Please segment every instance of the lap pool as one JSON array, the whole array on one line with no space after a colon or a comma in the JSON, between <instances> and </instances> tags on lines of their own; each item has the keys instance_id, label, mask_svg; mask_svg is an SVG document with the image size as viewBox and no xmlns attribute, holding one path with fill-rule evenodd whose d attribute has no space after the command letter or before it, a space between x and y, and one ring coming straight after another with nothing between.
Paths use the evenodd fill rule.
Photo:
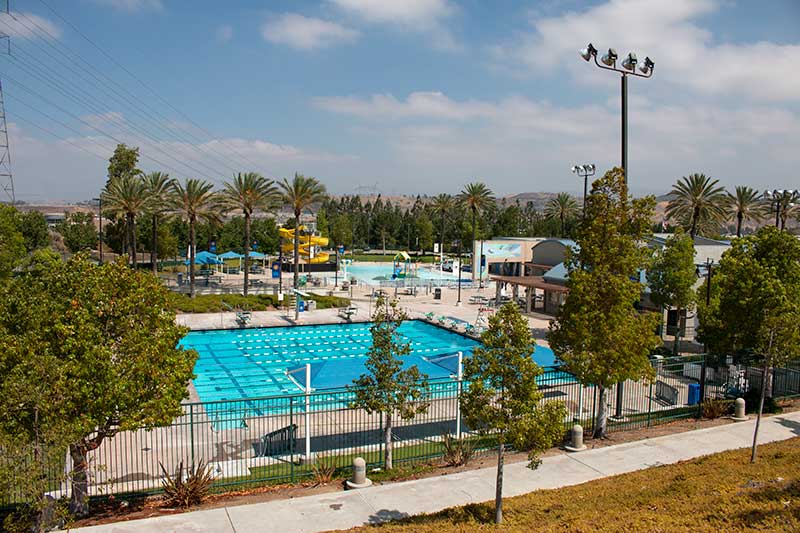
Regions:
<instances>
[{"instance_id":1,"label":"lap pool","mask_svg":"<svg viewBox=\"0 0 800 533\"><path fill-rule=\"evenodd\" d=\"M299 393L303 390L287 375L287 371L311 364L311 387L316 390L339 389L348 385L365 372L366 354L371 344L370 323L335 324L206 331L192 331L181 340L180 346L197 350L199 356L194 369L196 375L194 386L202 403L249 399ZM457 357L451 357L461 350L467 358L479 343L471 338L419 320L410 320L402 324L399 331L411 345L411 353L403 359L406 366L415 365L431 379L449 378L456 373ZM553 352L548 347L538 346L533 357L539 365L546 367L555 364ZM304 382L303 375L297 374L297 380Z\"/></svg>"}]
</instances>

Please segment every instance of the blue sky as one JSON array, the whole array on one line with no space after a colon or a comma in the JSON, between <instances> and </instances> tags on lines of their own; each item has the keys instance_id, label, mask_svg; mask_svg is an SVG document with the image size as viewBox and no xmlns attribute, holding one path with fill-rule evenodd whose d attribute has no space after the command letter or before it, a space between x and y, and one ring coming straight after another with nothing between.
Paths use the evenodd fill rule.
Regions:
<instances>
[{"instance_id":1,"label":"blue sky","mask_svg":"<svg viewBox=\"0 0 800 533\"><path fill-rule=\"evenodd\" d=\"M299 172L319 177L334 193L353 193L358 186L375 186L386 194L456 192L468 181L483 180L500 195L526 191L567 191L578 195L583 187L568 170L574 163L595 162L602 170L619 163L619 78L581 61L576 51L591 41L601 50L613 45L621 55L632 50L657 62L652 80L630 80L630 176L634 193L664 193L678 177L697 171L709 174L728 186L797 187L800 123L800 3L792 0L763 2L723 0L612 0L603 2L438 0L194 1L146 0L11 0L12 17L0 17L0 31L11 34L13 58L0 58L17 191L23 201L78 200L96 196L105 179L105 160L117 139L141 146L144 170L165 170L175 177L204 177L221 183L236 170L255 170L276 178ZM69 22L159 95L155 96L79 35Z\"/></svg>"}]
</instances>

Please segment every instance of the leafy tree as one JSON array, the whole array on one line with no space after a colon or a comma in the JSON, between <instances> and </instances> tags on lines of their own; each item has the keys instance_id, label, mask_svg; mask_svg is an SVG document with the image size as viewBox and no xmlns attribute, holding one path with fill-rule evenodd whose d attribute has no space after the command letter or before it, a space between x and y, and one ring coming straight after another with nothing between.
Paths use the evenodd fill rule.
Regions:
<instances>
[{"instance_id":1,"label":"leafy tree","mask_svg":"<svg viewBox=\"0 0 800 533\"><path fill-rule=\"evenodd\" d=\"M137 266L137 235L136 220L138 216L145 212L148 206L149 192L140 174L123 174L109 181L101 196L103 202L104 210L115 217L121 217L125 219L126 239L131 264L135 270Z\"/></svg>"},{"instance_id":2,"label":"leafy tree","mask_svg":"<svg viewBox=\"0 0 800 533\"><path fill-rule=\"evenodd\" d=\"M176 346L187 330L175 324L175 314L169 310L169 293L155 277L126 268L122 262L94 265L85 254L78 254L65 263L50 263L47 269L35 269L10 281L0 302L0 433L34 444L41 435L53 436L56 442L67 442L72 460L70 510L81 517L89 511L87 468L90 453L118 432L168 424L181 413L180 402L187 397L186 383L191 379L196 353ZM55 447L49 452L61 455L63 448Z\"/></svg>"},{"instance_id":3,"label":"leafy tree","mask_svg":"<svg viewBox=\"0 0 800 533\"><path fill-rule=\"evenodd\" d=\"M483 432L490 432L497 438L498 450L495 509L495 520L499 525L502 521L502 499L504 452L506 444L529 452L529 467L536 469L540 463L538 455L558 442L563 436L563 425L567 412L562 402L542 402L543 396L538 389L536 379L543 371L532 358L536 345L527 322L515 304L506 304L494 315L490 317L488 328L481 336L482 346L475 349L473 355L464 361L464 379L469 383L460 400L465 422L471 427Z\"/></svg>"},{"instance_id":4,"label":"leafy tree","mask_svg":"<svg viewBox=\"0 0 800 533\"><path fill-rule=\"evenodd\" d=\"M669 194L670 198L666 211L667 217L681 224L690 228L690 235L692 239L700 232L706 231L719 225L725 218L725 208L728 202L724 188L718 185L719 180L713 179L702 174L693 174L687 177L682 177L673 187Z\"/></svg>"},{"instance_id":5,"label":"leafy tree","mask_svg":"<svg viewBox=\"0 0 800 533\"><path fill-rule=\"evenodd\" d=\"M26 250L29 252L48 246L50 242L48 226L45 218L43 214L37 211L27 211L29 212L19 213L19 228L24 238Z\"/></svg>"},{"instance_id":6,"label":"leafy tree","mask_svg":"<svg viewBox=\"0 0 800 533\"><path fill-rule=\"evenodd\" d=\"M171 204L174 210L187 222L189 227L188 240L188 253L190 281L190 297L195 298L195 275L196 239L195 234L197 223L203 221L214 224L220 221L218 199L213 190L213 185L205 181L196 179L187 179L184 184L174 180L172 185Z\"/></svg>"},{"instance_id":7,"label":"leafy tree","mask_svg":"<svg viewBox=\"0 0 800 533\"><path fill-rule=\"evenodd\" d=\"M784 230L788 219L796 213L800 213L800 193L794 190L784 190L779 193L776 199L779 211L780 229Z\"/></svg>"},{"instance_id":8,"label":"leafy tree","mask_svg":"<svg viewBox=\"0 0 800 533\"><path fill-rule=\"evenodd\" d=\"M326 195L325 188L316 178L295 173L294 179L290 181L285 178L279 185L284 203L289 206L294 216L295 229L300 227L300 215L314 204L323 201ZM293 286L295 290L299 287L299 245L300 231L294 231L294 251L293 255L294 267L294 273ZM299 299L295 307L295 320L299 319Z\"/></svg>"},{"instance_id":9,"label":"leafy tree","mask_svg":"<svg viewBox=\"0 0 800 533\"><path fill-rule=\"evenodd\" d=\"M566 222L575 217L579 211L577 202L572 196L567 193L562 192L548 202L545 211L545 216L552 220L558 220L560 224L560 237L566 237Z\"/></svg>"},{"instance_id":10,"label":"leafy tree","mask_svg":"<svg viewBox=\"0 0 800 533\"><path fill-rule=\"evenodd\" d=\"M159 224L160 218L169 212L170 204L170 197L173 181L168 174L161 172L153 172L144 176L143 180L147 196L146 212L150 215L151 221L151 241L150 245L151 253L151 264L153 274L157 274L158 270L159 244Z\"/></svg>"},{"instance_id":11,"label":"leafy tree","mask_svg":"<svg viewBox=\"0 0 800 533\"><path fill-rule=\"evenodd\" d=\"M693 288L697 281L696 268L694 262L694 246L691 238L680 230L668 238L663 249L657 252L648 272L648 281L651 291L651 301L661 307L675 307L678 317L678 325L673 350L675 355L679 354L680 338L685 325L684 311L688 309L695 301L696 294Z\"/></svg>"},{"instance_id":12,"label":"leafy tree","mask_svg":"<svg viewBox=\"0 0 800 533\"><path fill-rule=\"evenodd\" d=\"M427 249L430 250L433 248L433 230L434 232L433 224L428 216L423 214L416 219L415 226L420 249L423 251Z\"/></svg>"},{"instance_id":13,"label":"leafy tree","mask_svg":"<svg viewBox=\"0 0 800 533\"><path fill-rule=\"evenodd\" d=\"M94 216L92 213L80 212L74 212L67 216L64 221L56 226L56 231L63 236L64 243L71 252L75 253L79 251L94 249L98 241L98 231L94 223Z\"/></svg>"},{"instance_id":14,"label":"leafy tree","mask_svg":"<svg viewBox=\"0 0 800 533\"><path fill-rule=\"evenodd\" d=\"M728 193L728 197L729 207L733 214L736 221L736 233L737 237L741 237L742 229L743 224L747 221L759 222L765 218L766 214L766 205L757 190L747 186L736 186L734 194Z\"/></svg>"},{"instance_id":15,"label":"leafy tree","mask_svg":"<svg viewBox=\"0 0 800 533\"><path fill-rule=\"evenodd\" d=\"M106 187L114 180L123 176L137 175L141 172L137 167L139 156L139 147L129 147L124 144L118 144L109 160L108 171L108 179Z\"/></svg>"},{"instance_id":16,"label":"leafy tree","mask_svg":"<svg viewBox=\"0 0 800 533\"><path fill-rule=\"evenodd\" d=\"M8 277L16 265L26 255L25 243L25 239L19 227L17 210L11 206L0 204L0 279Z\"/></svg>"},{"instance_id":17,"label":"leafy tree","mask_svg":"<svg viewBox=\"0 0 800 533\"><path fill-rule=\"evenodd\" d=\"M331 239L335 245L343 245L349 248L353 246L353 235L354 229L349 215L345 214L336 217L332 223Z\"/></svg>"},{"instance_id":18,"label":"leafy tree","mask_svg":"<svg viewBox=\"0 0 800 533\"><path fill-rule=\"evenodd\" d=\"M567 284L569 293L549 331L550 345L566 369L576 375L580 382L595 384L600 392L594 436L600 438L606 435L610 386L631 379L652 378L653 370L648 357L652 350L660 344L660 339L654 333L658 318L654 313L639 313L635 307L641 297L643 286L639 281L639 271L646 266L649 251L640 244L649 233L649 226L655 204L653 196L630 201L621 168L614 168L592 184L592 194L587 198L586 217L579 228L577 237L578 251L569 254L567 262L569 273Z\"/></svg>"},{"instance_id":19,"label":"leafy tree","mask_svg":"<svg viewBox=\"0 0 800 533\"><path fill-rule=\"evenodd\" d=\"M250 252L252 243L251 236L251 220L253 213L257 210L267 210L277 206L279 199L278 191L273 182L254 172L240 173L229 182L224 184L224 188L220 195L222 206L230 210L241 210L244 217L244 296L248 296L249 284Z\"/></svg>"},{"instance_id":20,"label":"leafy tree","mask_svg":"<svg viewBox=\"0 0 800 533\"><path fill-rule=\"evenodd\" d=\"M354 381L354 394L353 407L364 409L368 413L382 413L384 425L384 465L387 470L393 469L392 452L392 435L393 421L395 414L404 420L408 420L419 414L426 413L428 406L429 388L426 375L420 372L416 364L404 369L403 357L409 354L411 350L409 342L402 337L398 330L402 324L408 317L402 309L398 308L396 300L389 301L379 296L370 329L372 343L367 353L366 367L369 373L362 375Z\"/></svg>"},{"instance_id":21,"label":"leafy tree","mask_svg":"<svg viewBox=\"0 0 800 533\"><path fill-rule=\"evenodd\" d=\"M479 213L483 212L489 208L494 204L495 199L492 192L484 183L476 182L466 185L457 198L461 204L471 212L471 224L472 228L471 239L469 249L471 251L476 238L477 224L477 217ZM476 258L472 257L472 273L477 272Z\"/></svg>"},{"instance_id":22,"label":"leafy tree","mask_svg":"<svg viewBox=\"0 0 800 533\"><path fill-rule=\"evenodd\" d=\"M794 237L771 226L759 229L754 235L735 240L723 256L712 278L712 299L708 307L701 306L699 316L700 320L699 337L713 353L724 354L747 352L757 361L762 361L764 369L761 386L761 397L751 460L756 456L755 440L765 397L771 396L770 368L800 357L800 242Z\"/></svg>"}]
</instances>

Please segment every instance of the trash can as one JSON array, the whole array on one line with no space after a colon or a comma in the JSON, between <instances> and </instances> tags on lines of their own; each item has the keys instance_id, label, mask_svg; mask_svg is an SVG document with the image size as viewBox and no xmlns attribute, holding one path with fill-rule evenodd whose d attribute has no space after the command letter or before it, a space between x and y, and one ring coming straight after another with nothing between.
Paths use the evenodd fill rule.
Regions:
<instances>
[{"instance_id":1,"label":"trash can","mask_svg":"<svg viewBox=\"0 0 800 533\"><path fill-rule=\"evenodd\" d=\"M441 300L441 297L442 293L441 288L438 288L438 287L434 289L434 300Z\"/></svg>"},{"instance_id":2,"label":"trash can","mask_svg":"<svg viewBox=\"0 0 800 533\"><path fill-rule=\"evenodd\" d=\"M177 276L177 284L178 286L182 286L183 284L183 273L178 273Z\"/></svg>"},{"instance_id":3,"label":"trash can","mask_svg":"<svg viewBox=\"0 0 800 533\"><path fill-rule=\"evenodd\" d=\"M314 300L308 300L306 303L306 310L309 311L314 311L316 308L316 301Z\"/></svg>"},{"instance_id":4,"label":"trash can","mask_svg":"<svg viewBox=\"0 0 800 533\"><path fill-rule=\"evenodd\" d=\"M697 405L700 401L700 384L693 383L688 385L688 396L687 405Z\"/></svg>"},{"instance_id":5,"label":"trash can","mask_svg":"<svg viewBox=\"0 0 800 533\"><path fill-rule=\"evenodd\" d=\"M305 310L305 306L306 302L304 300L300 299L298 302L298 312L304 312Z\"/></svg>"}]
</instances>

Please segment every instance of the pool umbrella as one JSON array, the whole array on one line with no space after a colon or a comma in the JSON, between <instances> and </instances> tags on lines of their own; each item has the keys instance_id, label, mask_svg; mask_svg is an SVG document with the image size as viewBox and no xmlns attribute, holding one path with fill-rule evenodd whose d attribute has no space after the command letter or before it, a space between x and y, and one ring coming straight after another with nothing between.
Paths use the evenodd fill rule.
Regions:
<instances>
[{"instance_id":1,"label":"pool umbrella","mask_svg":"<svg viewBox=\"0 0 800 533\"><path fill-rule=\"evenodd\" d=\"M203 251L196 254L194 263L197 265L218 265L223 264L223 261L214 254L207 251ZM188 258L184 263L184 264L188 265L190 262Z\"/></svg>"},{"instance_id":2,"label":"pool umbrella","mask_svg":"<svg viewBox=\"0 0 800 533\"><path fill-rule=\"evenodd\" d=\"M237 253L233 251L229 251L219 255L220 260L221 259L238 259L239 261L239 269L243 268L242 267L242 260L245 256L242 254Z\"/></svg>"}]
</instances>

